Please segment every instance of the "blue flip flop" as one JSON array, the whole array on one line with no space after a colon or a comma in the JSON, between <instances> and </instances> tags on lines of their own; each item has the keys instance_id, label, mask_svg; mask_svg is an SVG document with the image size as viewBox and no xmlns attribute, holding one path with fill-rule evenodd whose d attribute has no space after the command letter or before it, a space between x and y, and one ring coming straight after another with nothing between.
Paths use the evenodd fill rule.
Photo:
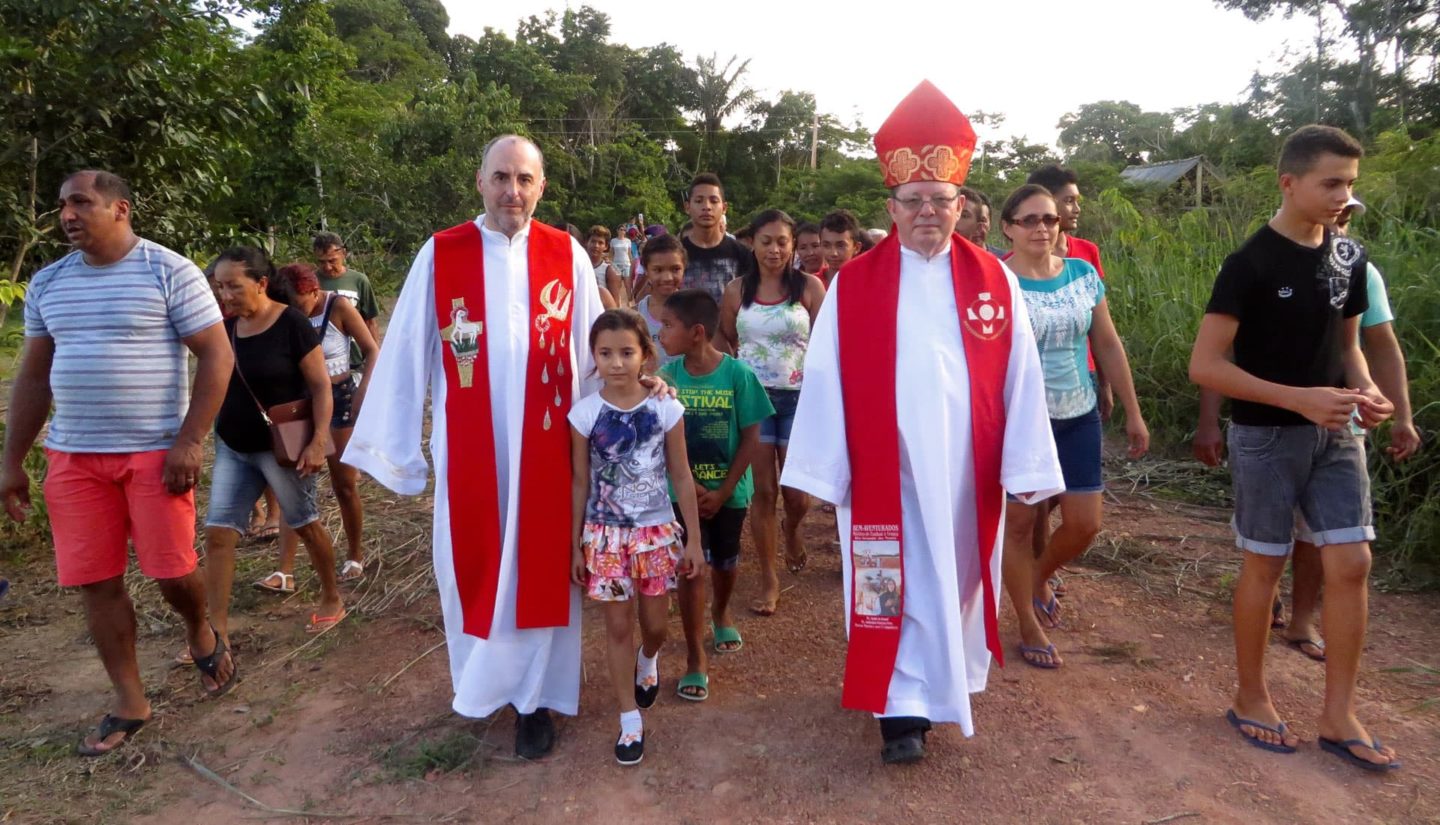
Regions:
<instances>
[{"instance_id":1,"label":"blue flip flop","mask_svg":"<svg viewBox=\"0 0 1440 825\"><path fill-rule=\"evenodd\" d=\"M1369 748L1379 754L1382 744L1377 738L1369 742L1360 739L1352 739L1340 741L1320 737L1318 741L1322 750L1332 754L1355 766L1368 771L1380 773L1389 772L1400 768L1402 764L1400 760L1396 759L1384 764L1378 764L1362 758L1353 753L1349 748L1356 745Z\"/></svg>"},{"instance_id":2,"label":"blue flip flop","mask_svg":"<svg viewBox=\"0 0 1440 825\"><path fill-rule=\"evenodd\" d=\"M1049 644L1045 647L1026 646L1022 642L1019 646L1022 661L1030 666L1042 669L1057 669L1061 667L1061 663L1055 661L1057 653L1054 643ZM1051 660L1048 664L1031 660L1025 654L1041 654L1050 656Z\"/></svg>"},{"instance_id":3,"label":"blue flip flop","mask_svg":"<svg viewBox=\"0 0 1440 825\"><path fill-rule=\"evenodd\" d=\"M1032 606L1049 623L1048 627L1052 629L1060 628L1060 605L1057 598L1053 594L1048 603L1043 601L1038 597L1032 597Z\"/></svg>"},{"instance_id":4,"label":"blue flip flop","mask_svg":"<svg viewBox=\"0 0 1440 825\"><path fill-rule=\"evenodd\" d=\"M1279 734L1283 740L1288 731L1286 724L1282 722L1277 726L1272 726L1239 717L1231 708L1226 715L1227 720L1242 736L1252 746L1271 752L1288 754L1295 753L1297 749L1291 746L1266 742L1243 731L1242 726L1249 726L1259 729Z\"/></svg>"}]
</instances>

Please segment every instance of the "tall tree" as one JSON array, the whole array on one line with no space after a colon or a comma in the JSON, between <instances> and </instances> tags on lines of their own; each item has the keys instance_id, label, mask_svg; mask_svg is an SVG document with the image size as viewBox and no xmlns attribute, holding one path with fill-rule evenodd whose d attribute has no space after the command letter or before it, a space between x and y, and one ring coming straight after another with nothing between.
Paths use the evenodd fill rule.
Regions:
<instances>
[{"instance_id":1,"label":"tall tree","mask_svg":"<svg viewBox=\"0 0 1440 825\"><path fill-rule=\"evenodd\" d=\"M264 109L264 95L238 65L238 37L226 14L234 9L219 1L151 0L143 4L92 3L81 0L0 0L0 180L0 249L10 281L18 280L32 269L32 252L49 257L62 248L54 230L54 194L66 172L86 166L106 167L129 178L137 194L137 227L150 238L184 249L206 232L210 201L231 191L226 171L236 158L248 153L248 125L254 113Z\"/></svg>"},{"instance_id":2,"label":"tall tree","mask_svg":"<svg viewBox=\"0 0 1440 825\"><path fill-rule=\"evenodd\" d=\"M1126 164L1144 163L1150 156L1164 154L1174 133L1173 117L1165 113L1144 111L1137 105L1128 101L1106 101L1083 104L1077 112L1064 114L1057 125L1060 130L1059 143L1071 158Z\"/></svg>"},{"instance_id":3,"label":"tall tree","mask_svg":"<svg viewBox=\"0 0 1440 825\"><path fill-rule=\"evenodd\" d=\"M709 57L696 57L696 89L695 102L702 134L701 152L695 163L697 167L703 165L707 154L713 151L716 136L722 131L725 119L737 114L753 103L757 97L754 90L742 84L741 79L748 68L750 60L746 59L736 66L737 56L732 56L723 67L718 65L718 55L712 53Z\"/></svg>"},{"instance_id":4,"label":"tall tree","mask_svg":"<svg viewBox=\"0 0 1440 825\"><path fill-rule=\"evenodd\" d=\"M1326 122L1347 127L1364 138L1390 126L1391 116L1384 110L1393 109L1395 125L1405 129L1417 120L1432 128L1440 118L1440 111L1427 107L1416 113L1412 104L1429 96L1414 87L1434 85L1440 58L1436 48L1440 30L1440 4L1429 0L1215 0L1219 6L1239 11L1254 21L1276 16L1310 16L1315 22L1314 53L1291 70L1277 74L1260 90L1274 89L1273 95L1253 99L1302 122ZM1336 35L1346 38L1355 58L1334 48ZM1330 102L1337 97L1346 98L1338 109ZM1303 107L1295 101L1303 96Z\"/></svg>"}]
</instances>

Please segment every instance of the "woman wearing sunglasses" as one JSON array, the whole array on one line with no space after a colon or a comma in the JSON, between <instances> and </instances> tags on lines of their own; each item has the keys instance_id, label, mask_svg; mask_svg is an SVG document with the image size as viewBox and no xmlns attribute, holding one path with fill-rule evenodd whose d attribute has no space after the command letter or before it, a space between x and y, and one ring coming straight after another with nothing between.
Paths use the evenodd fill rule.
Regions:
<instances>
[{"instance_id":1,"label":"woman wearing sunglasses","mask_svg":"<svg viewBox=\"0 0 1440 825\"><path fill-rule=\"evenodd\" d=\"M1100 528L1102 505L1101 446L1102 432L1095 387L1087 364L1085 339L1124 407L1130 458L1138 458L1148 450L1149 435L1139 407L1125 351L1108 311L1104 283L1091 263L1052 254L1060 220L1054 196L1041 185L1025 185L1009 196L1001 212L1001 227L1014 253L1005 261L1017 277L1033 327L1045 375L1047 406L1066 489L1058 499L1062 520L1038 560L1031 546L1037 510L1012 499L1007 504L1003 573L1006 589L1015 607L1022 640L1020 650L1025 663L1042 668L1058 668L1063 662L1044 631L1058 627L1061 608L1047 580L1061 567L1085 551Z\"/></svg>"}]
</instances>

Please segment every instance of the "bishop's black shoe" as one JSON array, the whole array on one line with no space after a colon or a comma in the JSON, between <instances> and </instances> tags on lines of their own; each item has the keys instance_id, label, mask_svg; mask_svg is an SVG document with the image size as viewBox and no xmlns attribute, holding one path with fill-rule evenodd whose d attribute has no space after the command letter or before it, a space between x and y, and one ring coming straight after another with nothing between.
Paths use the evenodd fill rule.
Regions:
<instances>
[{"instance_id":1,"label":"bishop's black shoe","mask_svg":"<svg viewBox=\"0 0 1440 825\"><path fill-rule=\"evenodd\" d=\"M884 717L879 720L884 743L881 754L884 764L900 764L920 761L924 756L925 733L930 729L930 721L921 717Z\"/></svg>"},{"instance_id":2,"label":"bishop's black shoe","mask_svg":"<svg viewBox=\"0 0 1440 825\"><path fill-rule=\"evenodd\" d=\"M555 741L555 726L550 711L543 707L530 714L517 714L515 749L516 755L525 759L538 759L551 752Z\"/></svg>"}]
</instances>

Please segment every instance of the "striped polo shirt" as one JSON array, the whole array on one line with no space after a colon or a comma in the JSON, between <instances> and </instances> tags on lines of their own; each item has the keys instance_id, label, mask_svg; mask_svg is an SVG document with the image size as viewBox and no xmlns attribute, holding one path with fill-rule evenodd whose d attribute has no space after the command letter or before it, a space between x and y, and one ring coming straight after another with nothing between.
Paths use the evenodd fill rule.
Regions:
<instances>
[{"instance_id":1,"label":"striped polo shirt","mask_svg":"<svg viewBox=\"0 0 1440 825\"><path fill-rule=\"evenodd\" d=\"M189 402L187 350L181 340L222 321L220 310L204 276L191 260L142 238L123 259L107 266L89 266L78 249L38 272L32 277L25 304L25 336L52 338L55 350L50 379L55 408L45 445L53 450L70 453L126 453L169 449L179 430Z\"/></svg>"}]
</instances>

